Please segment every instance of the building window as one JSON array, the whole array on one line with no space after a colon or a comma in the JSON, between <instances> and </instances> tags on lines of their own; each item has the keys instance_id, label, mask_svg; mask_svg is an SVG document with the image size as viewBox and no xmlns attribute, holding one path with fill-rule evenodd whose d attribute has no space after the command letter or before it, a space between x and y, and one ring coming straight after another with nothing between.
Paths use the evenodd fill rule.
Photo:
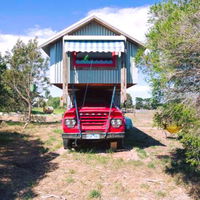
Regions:
<instances>
[{"instance_id":1,"label":"building window","mask_svg":"<svg viewBox=\"0 0 200 200\"><path fill-rule=\"evenodd\" d=\"M115 67L116 65L116 57L115 52L73 52L73 66L78 67Z\"/></svg>"}]
</instances>

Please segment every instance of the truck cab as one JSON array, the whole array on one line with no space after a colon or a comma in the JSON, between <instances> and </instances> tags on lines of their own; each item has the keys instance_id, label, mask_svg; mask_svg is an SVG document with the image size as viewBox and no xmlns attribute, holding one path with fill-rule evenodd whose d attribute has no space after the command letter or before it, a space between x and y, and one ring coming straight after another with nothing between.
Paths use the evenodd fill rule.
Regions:
<instances>
[{"instance_id":1,"label":"truck cab","mask_svg":"<svg viewBox=\"0 0 200 200\"><path fill-rule=\"evenodd\" d=\"M85 94L86 90L83 89L78 92L76 97L77 105L73 105L73 107L67 110L64 114L62 122L63 132L62 136L65 149L71 148L74 142L80 140L88 140L88 142L94 140L103 140L114 141L118 142L118 147L122 145L122 142L125 135L125 119L122 112L115 103L114 96L111 91L88 89L87 90L87 94ZM82 91L84 91L83 95Z\"/></svg>"}]
</instances>

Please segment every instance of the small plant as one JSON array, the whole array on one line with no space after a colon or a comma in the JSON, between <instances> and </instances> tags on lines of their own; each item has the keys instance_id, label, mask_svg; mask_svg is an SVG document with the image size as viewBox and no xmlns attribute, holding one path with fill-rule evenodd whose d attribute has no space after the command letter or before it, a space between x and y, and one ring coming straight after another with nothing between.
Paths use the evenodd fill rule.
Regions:
<instances>
[{"instance_id":1,"label":"small plant","mask_svg":"<svg viewBox=\"0 0 200 200\"><path fill-rule=\"evenodd\" d=\"M147 190L151 187L147 184L141 184L140 187L144 189L148 189Z\"/></svg>"},{"instance_id":2,"label":"small plant","mask_svg":"<svg viewBox=\"0 0 200 200\"><path fill-rule=\"evenodd\" d=\"M156 168L153 162L149 162L147 165L148 169L149 168L155 169Z\"/></svg>"},{"instance_id":3,"label":"small plant","mask_svg":"<svg viewBox=\"0 0 200 200\"><path fill-rule=\"evenodd\" d=\"M108 153L112 154L114 151L111 147L110 149L106 150L106 153Z\"/></svg>"},{"instance_id":4,"label":"small plant","mask_svg":"<svg viewBox=\"0 0 200 200\"><path fill-rule=\"evenodd\" d=\"M101 196L101 192L97 190L91 190L89 194L89 198L100 198Z\"/></svg>"},{"instance_id":5,"label":"small plant","mask_svg":"<svg viewBox=\"0 0 200 200\"><path fill-rule=\"evenodd\" d=\"M166 193L162 191L158 191L157 193L157 197L158 196L162 198L166 197Z\"/></svg>"},{"instance_id":6,"label":"small plant","mask_svg":"<svg viewBox=\"0 0 200 200\"><path fill-rule=\"evenodd\" d=\"M142 159L144 159L148 157L148 156L145 150L143 149L138 148L136 149L138 156Z\"/></svg>"},{"instance_id":7,"label":"small plant","mask_svg":"<svg viewBox=\"0 0 200 200\"><path fill-rule=\"evenodd\" d=\"M47 145L52 145L56 140L57 139L53 136L50 136L48 140L46 142Z\"/></svg>"},{"instance_id":8,"label":"small plant","mask_svg":"<svg viewBox=\"0 0 200 200\"><path fill-rule=\"evenodd\" d=\"M138 160L130 160L132 161L128 161L128 163L134 166L138 167L144 165L144 163L142 161Z\"/></svg>"},{"instance_id":9,"label":"small plant","mask_svg":"<svg viewBox=\"0 0 200 200\"><path fill-rule=\"evenodd\" d=\"M60 129L54 129L53 132L59 134L63 133L62 132L62 130Z\"/></svg>"},{"instance_id":10,"label":"small plant","mask_svg":"<svg viewBox=\"0 0 200 200\"><path fill-rule=\"evenodd\" d=\"M70 176L71 177L67 177L66 180L66 181L68 184L73 183L76 181Z\"/></svg>"},{"instance_id":11,"label":"small plant","mask_svg":"<svg viewBox=\"0 0 200 200\"><path fill-rule=\"evenodd\" d=\"M75 174L75 170L73 169L69 169L69 173L71 174Z\"/></svg>"}]
</instances>

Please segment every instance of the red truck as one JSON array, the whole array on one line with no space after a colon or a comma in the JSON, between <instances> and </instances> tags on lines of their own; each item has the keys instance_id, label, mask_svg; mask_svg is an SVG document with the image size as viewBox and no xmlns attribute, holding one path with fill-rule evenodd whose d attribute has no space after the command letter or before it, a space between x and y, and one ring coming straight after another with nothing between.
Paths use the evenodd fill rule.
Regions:
<instances>
[{"instance_id":1,"label":"red truck","mask_svg":"<svg viewBox=\"0 0 200 200\"><path fill-rule=\"evenodd\" d=\"M73 107L66 111L64 114L62 121L63 132L62 136L65 150L72 148L73 143L77 143L77 141L82 140L101 140L116 141L118 147L122 145L125 134L125 119L121 110L115 105L114 101L115 91L115 87L113 92L91 90L87 90L87 98L83 98L86 96L80 92L75 95L74 99L74 103Z\"/></svg>"}]
</instances>

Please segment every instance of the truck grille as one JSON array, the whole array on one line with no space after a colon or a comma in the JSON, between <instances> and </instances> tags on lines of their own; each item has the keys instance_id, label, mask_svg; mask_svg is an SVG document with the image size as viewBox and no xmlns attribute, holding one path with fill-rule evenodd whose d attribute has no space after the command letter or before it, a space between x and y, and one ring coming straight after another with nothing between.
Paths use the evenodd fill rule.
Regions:
<instances>
[{"instance_id":1,"label":"truck grille","mask_svg":"<svg viewBox=\"0 0 200 200\"><path fill-rule=\"evenodd\" d=\"M81 128L83 130L100 130L105 129L108 116L108 113L106 112L80 112L80 116Z\"/></svg>"}]
</instances>

